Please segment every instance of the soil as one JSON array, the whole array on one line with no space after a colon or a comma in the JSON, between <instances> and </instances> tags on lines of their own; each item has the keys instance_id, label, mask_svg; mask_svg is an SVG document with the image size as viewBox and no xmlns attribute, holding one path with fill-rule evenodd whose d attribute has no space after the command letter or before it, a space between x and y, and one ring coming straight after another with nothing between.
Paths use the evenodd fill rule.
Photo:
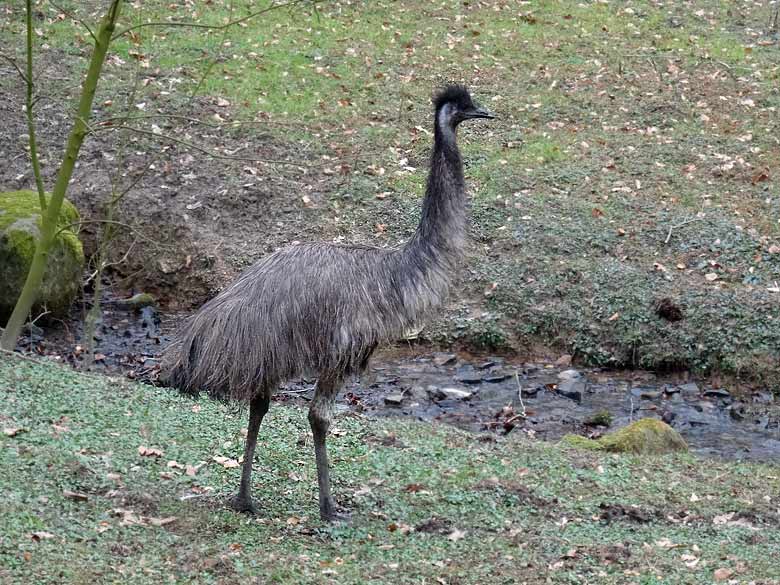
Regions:
<instances>
[{"instance_id":1,"label":"soil","mask_svg":"<svg viewBox=\"0 0 780 585\"><path fill-rule=\"evenodd\" d=\"M160 116L159 130L166 138L129 133L124 144L112 122L101 126L85 140L67 195L80 211L83 223L80 234L88 258L96 251L114 184L121 196L114 218L120 225L108 259L113 263L107 271L116 290L124 292L141 291L152 293L170 310L180 310L201 304L257 258L298 239L316 239L319 235L317 207L323 193L333 190L334 177L324 174L316 164L318 156L308 145L274 138L283 132L263 133L263 119L253 121L251 133L223 127L235 117L230 107L220 106L214 98L197 98L186 104L172 104L170 99L159 103L176 110L174 116ZM19 105L24 103L21 84L0 84L0 160L0 186L6 191L34 186L28 155L26 119ZM54 87L60 94L46 94L36 107L38 140L44 184L53 185L62 146L73 122L67 106L78 87ZM113 78L110 65L100 88L111 88L111 95L98 95L92 123L115 115L107 105L127 97L133 88L118 88L111 83L126 84L121 77ZM66 55L51 49L38 77L50 80L75 78ZM161 115L153 94L138 99L138 115ZM174 141L182 140L208 150L214 157ZM173 89L178 71L165 73ZM267 163L288 159L292 153L298 158L289 164ZM222 120L207 126L198 120Z\"/></svg>"}]
</instances>

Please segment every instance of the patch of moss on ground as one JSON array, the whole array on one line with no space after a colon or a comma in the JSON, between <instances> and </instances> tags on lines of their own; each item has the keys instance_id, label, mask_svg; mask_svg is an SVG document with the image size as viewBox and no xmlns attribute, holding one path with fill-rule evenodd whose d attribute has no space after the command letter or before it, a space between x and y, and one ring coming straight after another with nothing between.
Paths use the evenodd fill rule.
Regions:
<instances>
[{"instance_id":1,"label":"patch of moss on ground","mask_svg":"<svg viewBox=\"0 0 780 585\"><path fill-rule=\"evenodd\" d=\"M274 402L261 427L252 485L260 513L254 518L232 512L226 502L238 485L241 470L218 462L241 456L247 414L225 404L186 398L170 390L142 385L123 379L80 374L54 363L36 363L9 355L0 359L0 420L5 431L0 438L0 486L0 580L4 583L175 583L416 584L427 582L498 584L593 583L623 585L629 577L639 583L709 584L715 568L731 567L736 578L765 583L776 581L780 533L775 498L780 488L778 466L696 459L685 452L649 458L567 449L513 435L486 441L445 425L338 414L328 443L336 498L354 511L350 524L328 526L319 522L313 447L305 410ZM139 454L139 447L158 450L159 456ZM637 517L619 512L638 508ZM698 562L692 565L683 555L694 555Z\"/></svg>"},{"instance_id":2,"label":"patch of moss on ground","mask_svg":"<svg viewBox=\"0 0 780 585\"><path fill-rule=\"evenodd\" d=\"M689 447L679 433L661 420L649 418L645 418L634 422L616 431L607 434L597 439L589 439L579 435L569 434L560 439L563 444L578 448L596 451L603 451L617 453L626 453L642 455L659 455L669 453L687 451Z\"/></svg>"}]
</instances>

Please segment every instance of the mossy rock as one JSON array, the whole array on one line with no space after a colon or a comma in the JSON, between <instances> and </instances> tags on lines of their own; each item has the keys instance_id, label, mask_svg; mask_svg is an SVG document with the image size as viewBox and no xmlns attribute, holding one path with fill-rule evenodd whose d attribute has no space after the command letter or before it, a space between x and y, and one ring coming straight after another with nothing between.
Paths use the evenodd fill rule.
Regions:
<instances>
[{"instance_id":1,"label":"mossy rock","mask_svg":"<svg viewBox=\"0 0 780 585\"><path fill-rule=\"evenodd\" d=\"M564 444L576 448L612 452L655 455L688 450L687 444L677 431L662 421L657 419L645 418L595 440L580 436L571 434L565 436L560 440Z\"/></svg>"},{"instance_id":2,"label":"mossy rock","mask_svg":"<svg viewBox=\"0 0 780 585\"><path fill-rule=\"evenodd\" d=\"M41 216L38 194L32 191L0 192L0 290L0 319L4 322L10 315L21 291L31 264L37 240L40 236ZM59 232L49 254L46 270L34 310L45 308L55 314L65 312L80 288L84 263L84 255L82 245L76 233L68 227L79 221L79 214L74 205L66 200L63 204L58 219Z\"/></svg>"}]
</instances>

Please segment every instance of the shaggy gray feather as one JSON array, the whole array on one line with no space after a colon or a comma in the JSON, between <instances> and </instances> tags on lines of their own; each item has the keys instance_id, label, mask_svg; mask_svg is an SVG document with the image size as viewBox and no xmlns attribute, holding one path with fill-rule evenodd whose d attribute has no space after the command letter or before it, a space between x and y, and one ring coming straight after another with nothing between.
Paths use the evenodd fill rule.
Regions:
<instances>
[{"instance_id":1,"label":"shaggy gray feather","mask_svg":"<svg viewBox=\"0 0 780 585\"><path fill-rule=\"evenodd\" d=\"M189 319L177 340L166 350L162 377L169 384L194 395L203 390L214 398L247 402L259 394L272 394L282 381L303 375L320 375L327 372L339 378L362 370L377 344L398 338L402 333L423 320L446 299L452 275L462 259L467 227L464 183L461 159L455 141L457 123L449 103L437 106L435 143L420 222L413 238L400 250L318 243L290 246L260 260Z\"/></svg>"}]
</instances>

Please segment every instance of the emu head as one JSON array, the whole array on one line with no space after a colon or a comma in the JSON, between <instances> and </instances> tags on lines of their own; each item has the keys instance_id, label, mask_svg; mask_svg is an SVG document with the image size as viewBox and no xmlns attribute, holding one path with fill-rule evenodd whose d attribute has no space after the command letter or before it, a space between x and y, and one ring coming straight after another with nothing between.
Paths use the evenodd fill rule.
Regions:
<instances>
[{"instance_id":1,"label":"emu head","mask_svg":"<svg viewBox=\"0 0 780 585\"><path fill-rule=\"evenodd\" d=\"M465 120L477 118L486 118L491 119L495 117L493 114L473 101L468 91L464 86L458 85L448 85L439 93L433 99L436 111L436 119L440 126L455 129L459 124Z\"/></svg>"}]
</instances>

